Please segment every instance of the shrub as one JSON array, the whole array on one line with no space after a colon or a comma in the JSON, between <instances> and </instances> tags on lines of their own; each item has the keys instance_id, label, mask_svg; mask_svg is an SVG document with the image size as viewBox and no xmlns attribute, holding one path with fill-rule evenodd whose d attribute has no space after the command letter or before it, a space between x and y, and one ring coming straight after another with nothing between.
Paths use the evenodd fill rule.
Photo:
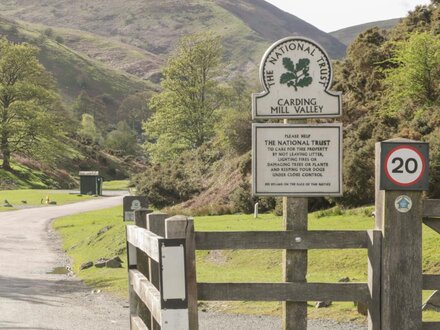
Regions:
<instances>
[{"instance_id":1,"label":"shrub","mask_svg":"<svg viewBox=\"0 0 440 330\"><path fill-rule=\"evenodd\" d=\"M57 36L55 39L56 42L62 44L64 43L64 38L61 36Z\"/></svg>"},{"instance_id":2,"label":"shrub","mask_svg":"<svg viewBox=\"0 0 440 330\"><path fill-rule=\"evenodd\" d=\"M251 191L250 184L246 182L242 182L232 193L230 199L232 203L233 207L236 211L241 212L247 214L253 213L254 209L254 204L256 203L256 199L252 196Z\"/></svg>"}]
</instances>

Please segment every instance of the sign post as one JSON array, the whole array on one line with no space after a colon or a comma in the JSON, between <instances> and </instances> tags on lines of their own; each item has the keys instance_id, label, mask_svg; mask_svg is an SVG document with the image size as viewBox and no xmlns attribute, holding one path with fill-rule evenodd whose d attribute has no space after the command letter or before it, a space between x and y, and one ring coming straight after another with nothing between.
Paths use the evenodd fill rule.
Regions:
<instances>
[{"instance_id":1,"label":"sign post","mask_svg":"<svg viewBox=\"0 0 440 330\"><path fill-rule=\"evenodd\" d=\"M429 165L428 144L404 139L386 141L376 144L376 227L383 232L382 251L381 280L381 319L382 329L422 330L422 227L423 210L422 201L422 192L428 189Z\"/></svg>"},{"instance_id":2,"label":"sign post","mask_svg":"<svg viewBox=\"0 0 440 330\"><path fill-rule=\"evenodd\" d=\"M283 214L285 230L304 233L308 228L308 196L342 196L342 125L338 124L307 125L306 118L330 118L342 116L340 93L329 91L332 79L332 71L330 59L322 47L309 39L298 37L289 37L274 43L267 51L263 57L260 68L260 78L264 91L253 95L252 110L252 119L284 119L284 124L253 124L253 194L257 196L283 196ZM283 272L285 282L306 282L308 251L285 250ZM283 302L283 329L307 330L307 302L288 302ZM289 118L297 120L297 124L288 123Z\"/></svg>"},{"instance_id":3,"label":"sign post","mask_svg":"<svg viewBox=\"0 0 440 330\"><path fill-rule=\"evenodd\" d=\"M135 213L137 210L146 209L148 208L148 202L146 197L144 196L125 196L123 199L123 220L126 221L135 221Z\"/></svg>"}]
</instances>

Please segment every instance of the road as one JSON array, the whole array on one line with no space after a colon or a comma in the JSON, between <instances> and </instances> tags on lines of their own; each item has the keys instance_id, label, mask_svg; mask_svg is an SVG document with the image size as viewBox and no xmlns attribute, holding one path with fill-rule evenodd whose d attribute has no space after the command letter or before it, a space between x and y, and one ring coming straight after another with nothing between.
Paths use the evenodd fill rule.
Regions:
<instances>
[{"instance_id":1,"label":"road","mask_svg":"<svg viewBox=\"0 0 440 330\"><path fill-rule=\"evenodd\" d=\"M80 281L73 276L48 274L56 267L65 266L67 262L65 255L60 249L60 242L56 235L50 228L51 220L58 217L100 209L108 208L122 204L122 196L92 200L68 205L30 209L0 213L0 329L33 329L37 330L68 329L94 330L105 329L128 329L128 314L127 303L113 298L109 299L108 295L101 293L94 293Z\"/></svg>"}]
</instances>

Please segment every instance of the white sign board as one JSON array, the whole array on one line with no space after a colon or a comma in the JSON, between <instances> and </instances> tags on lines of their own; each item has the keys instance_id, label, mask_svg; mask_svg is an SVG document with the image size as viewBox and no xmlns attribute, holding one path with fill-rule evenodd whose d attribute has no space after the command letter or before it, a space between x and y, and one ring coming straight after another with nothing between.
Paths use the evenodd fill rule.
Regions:
<instances>
[{"instance_id":1,"label":"white sign board","mask_svg":"<svg viewBox=\"0 0 440 330\"><path fill-rule=\"evenodd\" d=\"M319 196L342 196L342 124L316 124L312 125L302 124L253 124L253 194L260 196L300 196L304 197Z\"/></svg>"},{"instance_id":2,"label":"white sign board","mask_svg":"<svg viewBox=\"0 0 440 330\"><path fill-rule=\"evenodd\" d=\"M185 300L186 298L185 266L185 252L183 246L162 246L162 294L163 299L166 301L170 299L178 299Z\"/></svg>"},{"instance_id":3,"label":"white sign board","mask_svg":"<svg viewBox=\"0 0 440 330\"><path fill-rule=\"evenodd\" d=\"M253 119L276 118L308 118L339 117L342 113L340 93L328 91L332 80L332 69L330 59L322 47L307 38L291 37L280 40L270 47L263 57L260 69L260 79L265 92L253 95Z\"/></svg>"}]
</instances>

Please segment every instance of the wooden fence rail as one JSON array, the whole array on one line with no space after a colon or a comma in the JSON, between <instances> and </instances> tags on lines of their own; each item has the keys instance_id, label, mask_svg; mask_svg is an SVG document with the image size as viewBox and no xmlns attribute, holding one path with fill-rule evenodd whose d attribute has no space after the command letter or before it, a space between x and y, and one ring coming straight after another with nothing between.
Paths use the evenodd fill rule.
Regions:
<instances>
[{"instance_id":1,"label":"wooden fence rail","mask_svg":"<svg viewBox=\"0 0 440 330\"><path fill-rule=\"evenodd\" d=\"M370 299L368 284L364 283L293 283L198 283L198 296L200 300L229 301L291 301L296 302L319 301L352 301L368 303Z\"/></svg>"},{"instance_id":2,"label":"wooden fence rail","mask_svg":"<svg viewBox=\"0 0 440 330\"><path fill-rule=\"evenodd\" d=\"M440 290L440 275L423 274L423 290Z\"/></svg>"},{"instance_id":3,"label":"wooden fence rail","mask_svg":"<svg viewBox=\"0 0 440 330\"><path fill-rule=\"evenodd\" d=\"M197 250L214 250L237 249L282 249L297 250L320 249L359 249L368 247L368 235L366 231L309 231L305 232L293 231L260 231L246 232L243 231L239 232L196 232L195 237Z\"/></svg>"},{"instance_id":4,"label":"wooden fence rail","mask_svg":"<svg viewBox=\"0 0 440 330\"><path fill-rule=\"evenodd\" d=\"M424 199L423 212L423 223L438 233L440 233L440 200L429 199L425 200Z\"/></svg>"},{"instance_id":5,"label":"wooden fence rail","mask_svg":"<svg viewBox=\"0 0 440 330\"><path fill-rule=\"evenodd\" d=\"M426 218L436 218L440 217L440 199L425 199L423 202L423 217Z\"/></svg>"},{"instance_id":6,"label":"wooden fence rail","mask_svg":"<svg viewBox=\"0 0 440 330\"><path fill-rule=\"evenodd\" d=\"M422 325L422 330L439 330L440 328L440 322L423 322Z\"/></svg>"}]
</instances>

